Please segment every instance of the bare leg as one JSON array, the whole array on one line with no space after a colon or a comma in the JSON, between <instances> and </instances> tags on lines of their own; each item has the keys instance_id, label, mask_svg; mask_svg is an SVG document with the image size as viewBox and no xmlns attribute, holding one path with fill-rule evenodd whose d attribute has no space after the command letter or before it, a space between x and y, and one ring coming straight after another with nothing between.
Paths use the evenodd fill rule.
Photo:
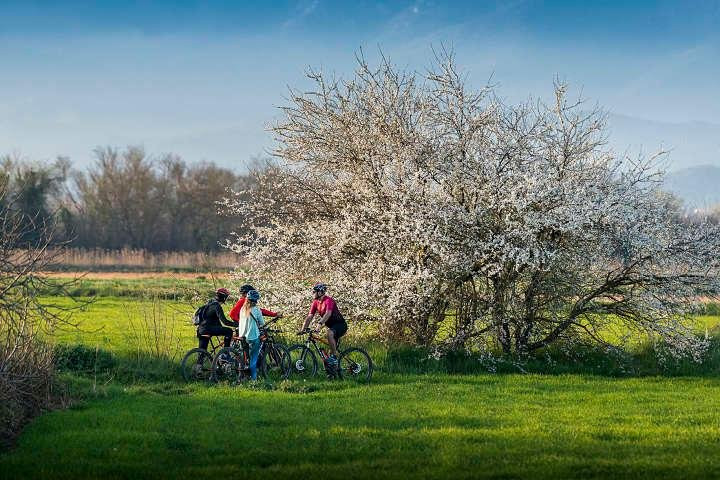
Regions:
<instances>
[{"instance_id":1,"label":"bare leg","mask_svg":"<svg viewBox=\"0 0 720 480\"><path fill-rule=\"evenodd\" d=\"M337 343L334 337L334 333L332 329L327 329L327 339L332 351L333 355L338 356L337 347Z\"/></svg>"}]
</instances>

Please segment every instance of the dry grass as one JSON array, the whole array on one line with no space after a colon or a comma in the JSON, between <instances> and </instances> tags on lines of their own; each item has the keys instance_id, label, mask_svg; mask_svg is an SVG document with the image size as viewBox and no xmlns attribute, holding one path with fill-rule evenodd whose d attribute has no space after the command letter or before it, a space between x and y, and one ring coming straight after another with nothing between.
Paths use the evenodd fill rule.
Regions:
<instances>
[{"instance_id":1,"label":"dry grass","mask_svg":"<svg viewBox=\"0 0 720 480\"><path fill-rule=\"evenodd\" d=\"M205 272L221 270L227 270L237 265L238 261L237 255L227 251L211 253L195 252L150 252L145 250L127 249L115 250L72 248L60 253L57 259L58 268L63 269L95 271L128 271L163 271L180 270L196 272Z\"/></svg>"},{"instance_id":2,"label":"dry grass","mask_svg":"<svg viewBox=\"0 0 720 480\"><path fill-rule=\"evenodd\" d=\"M141 363L149 357L156 360L160 359L172 362L177 361L180 354L184 352L182 345L183 334L187 332L181 331L182 327L187 325L189 316L176 306L173 306L156 298L138 308L133 313L132 309L124 311L127 324L125 333L126 339L136 361Z\"/></svg>"},{"instance_id":3,"label":"dry grass","mask_svg":"<svg viewBox=\"0 0 720 480\"><path fill-rule=\"evenodd\" d=\"M170 279L191 280L205 278L217 278L222 281L226 281L230 278L228 273L219 274L212 272L175 272L171 271L157 272L148 272L138 271L126 272L104 271L75 271L71 273L59 271L42 272L41 275L48 278L66 279L69 278L79 278L85 280L145 280Z\"/></svg>"}]
</instances>

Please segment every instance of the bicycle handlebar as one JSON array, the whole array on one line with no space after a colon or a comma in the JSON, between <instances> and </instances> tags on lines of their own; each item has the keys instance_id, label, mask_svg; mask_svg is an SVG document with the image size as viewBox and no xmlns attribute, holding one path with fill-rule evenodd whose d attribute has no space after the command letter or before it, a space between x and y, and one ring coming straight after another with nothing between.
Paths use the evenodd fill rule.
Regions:
<instances>
[{"instance_id":1,"label":"bicycle handlebar","mask_svg":"<svg viewBox=\"0 0 720 480\"><path fill-rule=\"evenodd\" d=\"M320 332L320 330L313 330L309 328L307 328L302 331L296 333L297 336L305 335L310 334L316 334Z\"/></svg>"}]
</instances>

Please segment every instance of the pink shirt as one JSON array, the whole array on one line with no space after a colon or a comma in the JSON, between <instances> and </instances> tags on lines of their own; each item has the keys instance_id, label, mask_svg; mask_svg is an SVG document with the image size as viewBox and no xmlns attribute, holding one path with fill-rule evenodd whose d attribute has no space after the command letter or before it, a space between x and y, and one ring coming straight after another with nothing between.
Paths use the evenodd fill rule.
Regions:
<instances>
[{"instance_id":1,"label":"pink shirt","mask_svg":"<svg viewBox=\"0 0 720 480\"><path fill-rule=\"evenodd\" d=\"M344 319L340 313L336 303L333 298L326 295L322 299L313 301L310 310L309 315L319 314L320 316L324 316L327 311L332 312L326 323L327 327L333 325L336 323L344 322Z\"/></svg>"}]
</instances>

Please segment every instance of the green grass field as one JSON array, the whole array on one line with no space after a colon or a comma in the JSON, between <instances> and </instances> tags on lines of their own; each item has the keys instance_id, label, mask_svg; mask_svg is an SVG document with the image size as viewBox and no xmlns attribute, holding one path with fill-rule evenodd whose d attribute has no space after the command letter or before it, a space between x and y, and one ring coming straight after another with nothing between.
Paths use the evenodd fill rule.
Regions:
<instances>
[{"instance_id":1,"label":"green grass field","mask_svg":"<svg viewBox=\"0 0 720 480\"><path fill-rule=\"evenodd\" d=\"M392 364L393 355L376 346L369 346L379 367L370 386L318 380L304 382L295 380L274 385L227 387L183 384L175 368L181 352L194 345L193 328L187 324L191 306L174 301L155 302L110 296L100 298L76 314L81 330L57 331L56 340L63 345L85 344L84 355L106 355L106 362L94 368L63 372L60 377L75 402L72 408L45 413L30 424L11 451L0 454L0 478L208 478L212 477L297 478L302 475L341 478L720 478L720 408L720 378L715 369L685 376L617 376L582 373L562 374L563 368L548 369L554 374L480 373L447 375L452 368L405 368ZM149 329L175 338L153 347L144 342ZM158 326L157 318L166 319L169 326ZM712 325L716 317L702 319Z\"/></svg>"},{"instance_id":2,"label":"green grass field","mask_svg":"<svg viewBox=\"0 0 720 480\"><path fill-rule=\"evenodd\" d=\"M0 459L0 468L6 478L168 478L253 476L259 478L296 478L302 474L338 478L401 478L411 475L427 478L704 478L720 476L720 414L717 408L720 383L717 379L617 379L577 376L474 375L464 376L431 375L379 376L371 386L321 385L311 393L291 393L240 388L187 387L174 383L103 388L79 408L45 414L28 428L14 451Z\"/></svg>"}]
</instances>

